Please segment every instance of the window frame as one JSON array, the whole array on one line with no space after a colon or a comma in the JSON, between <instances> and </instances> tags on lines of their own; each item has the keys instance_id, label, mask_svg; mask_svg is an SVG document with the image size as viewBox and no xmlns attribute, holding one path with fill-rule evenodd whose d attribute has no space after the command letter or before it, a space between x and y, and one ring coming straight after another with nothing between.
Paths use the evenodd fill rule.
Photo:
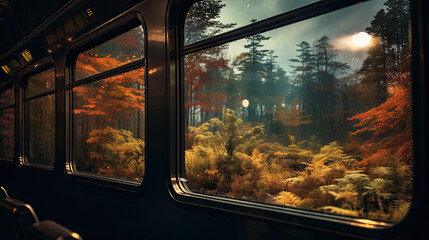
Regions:
<instances>
[{"instance_id":1,"label":"window frame","mask_svg":"<svg viewBox=\"0 0 429 240\"><path fill-rule=\"evenodd\" d=\"M103 24L90 31L72 43L70 47L67 51L66 76L65 90L66 104L65 112L66 126L66 147L65 174L68 179L88 184L94 186L100 186L104 188L108 188L128 193L138 193L142 192L146 184L146 177L141 182L120 178L100 175L96 174L77 171L74 164L73 155L73 88L79 86L95 82L124 73L143 68L145 72L145 104L147 105L147 78L148 73L147 66L147 29L143 17L137 12L133 12L116 19L114 19ZM143 27L144 41L144 57L138 60L77 80L75 80L75 67L78 55L110 40L138 26ZM144 176L147 175L147 107L145 107L145 169Z\"/></svg>"},{"instance_id":2,"label":"window frame","mask_svg":"<svg viewBox=\"0 0 429 240\"><path fill-rule=\"evenodd\" d=\"M56 76L57 74L57 70L54 63L52 59L48 58L41 61L33 65L29 68L25 70L20 78L20 85L21 113L20 122L22 137L21 136L20 155L19 161L18 163L21 167L37 169L47 172L53 172L55 168L56 162L56 155L57 149L56 145L57 136L56 138L57 133L56 120L58 116L57 113L57 80ZM30 114L30 106L29 101L47 96L54 95L55 106L54 107L55 111L54 142L54 161L52 166L42 164L34 163L29 163L27 158L29 151L29 138L30 126L29 122ZM55 87L50 90L46 90L40 93L34 95L27 98L27 91L29 78L50 69L54 69L55 78L54 79Z\"/></svg>"},{"instance_id":3,"label":"window frame","mask_svg":"<svg viewBox=\"0 0 429 240\"><path fill-rule=\"evenodd\" d=\"M0 94L1 94L11 89L13 89L12 90L14 94L13 104L5 105L7 106L0 107L0 112L4 110L11 109L12 109L14 116L14 121L13 119L14 125L13 130L14 134L14 138L13 143L14 147L14 151L12 159L3 157L0 156L0 161L13 162L14 162L16 151L16 142L17 138L16 129L16 92L14 82L11 80L10 80L1 85L0 86Z\"/></svg>"},{"instance_id":4,"label":"window frame","mask_svg":"<svg viewBox=\"0 0 429 240\"><path fill-rule=\"evenodd\" d=\"M170 142L172 148L170 158L170 180L168 184L170 193L173 199L180 204L195 206L202 209L211 210L266 219L281 223L333 232L353 237L388 238L410 235L417 220L423 217L421 214L426 197L425 190L427 178L427 164L424 157L427 153L424 133L425 127L423 123L425 100L419 89L423 89L424 83L422 72L422 61L419 57L423 52L420 48L422 44L419 38L424 32L420 26L422 22L422 16L418 6L418 0L410 0L410 37L412 65L411 73L413 81L413 138L414 144L413 171L414 175L413 186L413 198L411 207L406 217L400 223L392 224L370 220L330 214L292 207L278 206L192 192L183 182L184 168L184 82L183 59L185 55L207 49L257 34L323 15L362 2L358 0L330 0L317 2L220 34L185 46L184 41L184 28L185 16L192 5L197 1L174 1L169 4L167 41L169 65L168 74L169 84L169 98L170 128L173 136Z\"/></svg>"}]
</instances>

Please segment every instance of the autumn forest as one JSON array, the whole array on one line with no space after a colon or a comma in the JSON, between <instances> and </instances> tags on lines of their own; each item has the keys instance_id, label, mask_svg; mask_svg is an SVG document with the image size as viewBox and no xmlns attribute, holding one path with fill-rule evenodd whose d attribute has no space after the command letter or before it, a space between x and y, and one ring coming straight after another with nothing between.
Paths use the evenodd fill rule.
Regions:
<instances>
[{"instance_id":1,"label":"autumn forest","mask_svg":"<svg viewBox=\"0 0 429 240\"><path fill-rule=\"evenodd\" d=\"M288 44L297 55L289 60L290 71L279 63L284 62L270 46L270 33L255 34L238 41L189 54L184 57L185 133L185 169L187 185L195 192L278 205L316 210L330 213L398 223L407 213L412 200L412 123L410 63L410 53L408 35L408 1L387 0L364 31L371 36L371 44L365 49L366 55L359 68L353 70L347 62L340 61L341 51L330 37L321 33L319 38L313 42L302 41ZM208 38L234 26L234 23L223 23L218 16L226 5L219 1L202 1L193 5L189 11L185 23L185 44ZM231 55L227 53L238 43L242 45L243 52ZM286 33L294 25L274 30ZM258 21L253 18L249 24Z\"/></svg>"},{"instance_id":2,"label":"autumn forest","mask_svg":"<svg viewBox=\"0 0 429 240\"><path fill-rule=\"evenodd\" d=\"M361 218L397 223L405 217L412 203L413 169L411 53L409 43L409 2L401 0L387 0L363 29L352 29L345 34L351 35L364 31L370 42L360 47L361 59L349 57L357 52L345 50L334 35L313 29L318 35L316 39L304 38L293 43L282 39L300 29L300 22L184 55L182 61L183 76L181 88L183 100L181 107L184 128L182 160L185 174L182 179L192 192ZM145 171L146 92L145 43L143 27L138 26L102 44L87 48L77 55L73 80L68 86L71 126L70 141L73 170L80 173L120 178L125 180L142 182ZM28 163L52 166L55 156L55 77L52 69L35 77L38 97L31 96L31 80L27 87L24 102L30 124L28 131L30 142L25 151L29 156ZM229 6L221 0L202 0L191 6L184 23L184 45L189 45L234 29L236 22L222 18L222 11ZM14 109L8 98L13 99L13 90L0 94L0 158L13 158ZM326 24L333 30L342 23L336 20ZM252 24L262 19L253 18L246 24Z\"/></svg>"}]
</instances>

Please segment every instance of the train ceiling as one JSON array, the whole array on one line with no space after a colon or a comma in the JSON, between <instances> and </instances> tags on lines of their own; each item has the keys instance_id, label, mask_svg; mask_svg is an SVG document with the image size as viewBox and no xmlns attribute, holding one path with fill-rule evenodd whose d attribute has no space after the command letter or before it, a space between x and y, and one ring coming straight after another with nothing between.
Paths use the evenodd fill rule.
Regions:
<instances>
[{"instance_id":1,"label":"train ceiling","mask_svg":"<svg viewBox=\"0 0 429 240\"><path fill-rule=\"evenodd\" d=\"M62 7L69 2L74 0L0 0L0 58L4 55L12 48L32 32L41 24Z\"/></svg>"}]
</instances>

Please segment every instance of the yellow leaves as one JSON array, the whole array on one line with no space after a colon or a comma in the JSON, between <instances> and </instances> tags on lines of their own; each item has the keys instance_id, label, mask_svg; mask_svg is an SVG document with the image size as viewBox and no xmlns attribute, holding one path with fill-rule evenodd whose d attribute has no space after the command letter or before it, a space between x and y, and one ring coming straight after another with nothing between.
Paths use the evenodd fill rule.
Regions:
<instances>
[{"instance_id":1,"label":"yellow leaves","mask_svg":"<svg viewBox=\"0 0 429 240\"><path fill-rule=\"evenodd\" d=\"M307 170L309 173L309 174L318 179L322 179L328 174L331 169L331 168L325 165L325 161L329 158L327 157L323 158L316 159L318 158L313 158L306 168L306 172Z\"/></svg>"},{"instance_id":2,"label":"yellow leaves","mask_svg":"<svg viewBox=\"0 0 429 240\"><path fill-rule=\"evenodd\" d=\"M282 191L281 193L274 198L274 202L273 203L281 205L283 205L291 207L305 207L312 204L312 202L310 199L306 198L302 199L293 193L292 192Z\"/></svg>"},{"instance_id":3,"label":"yellow leaves","mask_svg":"<svg viewBox=\"0 0 429 240\"><path fill-rule=\"evenodd\" d=\"M316 154L314 157L313 162L318 161L322 161L320 162L324 164L331 167L336 166L344 166L350 169L356 166L356 159L345 154L344 153L342 147L337 143L339 142L334 141L325 146L320 149L320 153Z\"/></svg>"},{"instance_id":4,"label":"yellow leaves","mask_svg":"<svg viewBox=\"0 0 429 240\"><path fill-rule=\"evenodd\" d=\"M333 196L334 196L335 200L344 200L349 202L353 202L357 201L358 193L354 191L350 191L338 192L339 193L332 191L327 192Z\"/></svg>"},{"instance_id":5,"label":"yellow leaves","mask_svg":"<svg viewBox=\"0 0 429 240\"><path fill-rule=\"evenodd\" d=\"M359 217L359 212L355 210L350 210L337 207L333 206L326 206L318 209L319 210L321 210L325 212L334 214L343 215L358 217Z\"/></svg>"},{"instance_id":6,"label":"yellow leaves","mask_svg":"<svg viewBox=\"0 0 429 240\"><path fill-rule=\"evenodd\" d=\"M144 172L144 157L145 153L144 140L134 138L131 132L122 129L118 130L113 128L108 127L103 129L93 129L89 135L87 142L93 151L90 154L90 158L94 161L100 162L103 166L98 170L104 175L132 179L142 179Z\"/></svg>"},{"instance_id":7,"label":"yellow leaves","mask_svg":"<svg viewBox=\"0 0 429 240\"><path fill-rule=\"evenodd\" d=\"M274 157L275 156L278 158L285 158L287 155L287 153L281 151L277 151L274 153Z\"/></svg>"},{"instance_id":8,"label":"yellow leaves","mask_svg":"<svg viewBox=\"0 0 429 240\"><path fill-rule=\"evenodd\" d=\"M222 121L217 118L213 118L197 127L189 127L190 134L194 134L194 146L201 145L212 148L216 154L218 158L224 158L226 152L226 154L229 162L235 156L239 149L241 151L255 142L264 132L263 127L259 126L251 128L246 131L242 130L242 120L237 118L233 110L227 109L224 114Z\"/></svg>"},{"instance_id":9,"label":"yellow leaves","mask_svg":"<svg viewBox=\"0 0 429 240\"><path fill-rule=\"evenodd\" d=\"M300 110L298 106L301 105L301 102L295 99L294 99L290 105L289 109L284 106L280 104L279 104L274 112L275 116L273 120L279 122L283 125L287 127L297 127L301 125L312 123L312 121L307 120L305 120L311 116L312 115L304 115L305 110Z\"/></svg>"},{"instance_id":10,"label":"yellow leaves","mask_svg":"<svg viewBox=\"0 0 429 240\"><path fill-rule=\"evenodd\" d=\"M288 183L295 185L294 184L302 183L304 180L305 176L303 175L299 175L299 176L286 179L285 182Z\"/></svg>"}]
</instances>

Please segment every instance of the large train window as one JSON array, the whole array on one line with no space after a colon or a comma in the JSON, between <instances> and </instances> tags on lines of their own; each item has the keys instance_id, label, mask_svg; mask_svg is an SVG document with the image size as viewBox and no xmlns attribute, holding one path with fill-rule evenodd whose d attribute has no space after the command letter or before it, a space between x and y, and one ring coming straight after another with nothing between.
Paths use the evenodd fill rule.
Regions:
<instances>
[{"instance_id":1,"label":"large train window","mask_svg":"<svg viewBox=\"0 0 429 240\"><path fill-rule=\"evenodd\" d=\"M30 76L26 80L24 107L24 119L25 143L23 163L34 166L53 168L55 159L55 132L56 112L55 108L56 104L55 95L55 69L52 67Z\"/></svg>"},{"instance_id":2,"label":"large train window","mask_svg":"<svg viewBox=\"0 0 429 240\"><path fill-rule=\"evenodd\" d=\"M272 9L294 9L290 1L278 1L268 4L263 1L225 1L203 0L193 4L187 13L182 30L182 46L179 50L182 66L182 156L180 181L184 191L195 197L216 200L236 199L245 200L253 206L269 206L273 209L290 210L296 208L368 220L373 220L394 224L400 222L407 214L412 203L413 173L412 103L411 92L409 32L409 1L378 0L352 5L343 1L323 1L263 20ZM249 9L258 6L254 14L243 14L243 9ZM234 29L235 23L243 27Z\"/></svg>"},{"instance_id":3,"label":"large train window","mask_svg":"<svg viewBox=\"0 0 429 240\"><path fill-rule=\"evenodd\" d=\"M14 89L11 84L3 87L6 89L0 89L0 159L13 160L14 156L14 125L15 120L14 105L15 100L14 99L15 94L14 93Z\"/></svg>"},{"instance_id":4,"label":"large train window","mask_svg":"<svg viewBox=\"0 0 429 240\"><path fill-rule=\"evenodd\" d=\"M88 174L112 177L139 182L143 180L145 169L145 78L144 55L144 32L142 26L138 26L118 36L78 54L75 66L72 94L72 159L75 173Z\"/></svg>"},{"instance_id":5,"label":"large train window","mask_svg":"<svg viewBox=\"0 0 429 240\"><path fill-rule=\"evenodd\" d=\"M317 1L317 0L286 1L276 4L267 4L267 2L261 1L242 1L202 1L197 4L192 5L185 20L184 29L186 33L184 36L184 45L188 45L199 41L207 39L234 29L248 25L250 22L254 22L265 19L272 16L304 6Z\"/></svg>"},{"instance_id":6,"label":"large train window","mask_svg":"<svg viewBox=\"0 0 429 240\"><path fill-rule=\"evenodd\" d=\"M79 80L99 73L107 71L144 58L144 41L143 28L140 26L99 45L97 47L81 53L77 56L75 71L75 80Z\"/></svg>"}]
</instances>

